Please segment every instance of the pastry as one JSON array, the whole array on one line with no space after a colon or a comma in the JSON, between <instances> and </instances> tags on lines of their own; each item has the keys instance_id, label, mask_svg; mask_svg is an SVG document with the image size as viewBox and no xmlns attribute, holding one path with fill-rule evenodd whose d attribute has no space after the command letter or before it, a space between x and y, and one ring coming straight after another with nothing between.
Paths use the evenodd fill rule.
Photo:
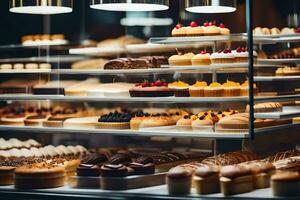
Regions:
<instances>
[{"instance_id":1,"label":"pastry","mask_svg":"<svg viewBox=\"0 0 300 200\"><path fill-rule=\"evenodd\" d=\"M83 128L90 129L94 129L98 121L98 117L82 117L80 118L72 118L66 119L63 123L63 127L68 128L78 128L82 129Z\"/></svg>"},{"instance_id":2,"label":"pastry","mask_svg":"<svg viewBox=\"0 0 300 200\"><path fill-rule=\"evenodd\" d=\"M62 34L54 34L50 36L52 38L50 39L56 41L65 40L65 36Z\"/></svg>"},{"instance_id":3,"label":"pastry","mask_svg":"<svg viewBox=\"0 0 300 200\"><path fill-rule=\"evenodd\" d=\"M196 119L196 116L186 115L185 115L180 119L178 120L176 124L176 128L179 130L188 131L186 130L191 130L192 126L192 122Z\"/></svg>"},{"instance_id":4,"label":"pastry","mask_svg":"<svg viewBox=\"0 0 300 200\"><path fill-rule=\"evenodd\" d=\"M220 29L211 22L205 22L202 27L203 28L203 32L204 36L220 35L221 33Z\"/></svg>"},{"instance_id":5,"label":"pastry","mask_svg":"<svg viewBox=\"0 0 300 200\"><path fill-rule=\"evenodd\" d=\"M207 97L222 97L224 93L224 89L222 85L219 83L215 82L213 83L212 83L208 86L204 88L204 96Z\"/></svg>"},{"instance_id":6,"label":"pastry","mask_svg":"<svg viewBox=\"0 0 300 200\"><path fill-rule=\"evenodd\" d=\"M184 195L189 194L191 189L192 183L192 175L191 171L185 169L181 167L174 167L176 168L172 168L167 174L166 177L166 181L168 188L169 195Z\"/></svg>"},{"instance_id":7,"label":"pastry","mask_svg":"<svg viewBox=\"0 0 300 200\"><path fill-rule=\"evenodd\" d=\"M218 193L220 192L219 173L219 168L217 167L205 165L204 165L197 168L194 175L193 180L196 190L197 194L203 195L207 194Z\"/></svg>"},{"instance_id":8,"label":"pastry","mask_svg":"<svg viewBox=\"0 0 300 200\"><path fill-rule=\"evenodd\" d=\"M168 88L172 91L174 92L175 97L189 97L189 84L186 83L181 81L176 81L172 83L170 83L168 84Z\"/></svg>"},{"instance_id":9,"label":"pastry","mask_svg":"<svg viewBox=\"0 0 300 200\"><path fill-rule=\"evenodd\" d=\"M5 125L18 126L24 126L24 121L26 118L27 117L25 113L16 113L18 114L9 115L2 117L1 116L0 123L1 125Z\"/></svg>"},{"instance_id":10,"label":"pastry","mask_svg":"<svg viewBox=\"0 0 300 200\"><path fill-rule=\"evenodd\" d=\"M199 36L203 35L203 30L201 26L197 26L199 25L194 21L193 20L190 24L190 26L185 28L186 32L186 36Z\"/></svg>"},{"instance_id":11,"label":"pastry","mask_svg":"<svg viewBox=\"0 0 300 200\"><path fill-rule=\"evenodd\" d=\"M22 63L16 63L13 65L13 69L16 70L23 70L24 68L24 64Z\"/></svg>"},{"instance_id":12,"label":"pastry","mask_svg":"<svg viewBox=\"0 0 300 200\"><path fill-rule=\"evenodd\" d=\"M169 65L174 66L188 66L192 65L192 61L191 60L195 55L192 53L186 53L184 54L180 54L171 56L168 60L169 64Z\"/></svg>"},{"instance_id":13,"label":"pastry","mask_svg":"<svg viewBox=\"0 0 300 200\"><path fill-rule=\"evenodd\" d=\"M0 67L1 70L12 70L13 67L12 64L1 64Z\"/></svg>"},{"instance_id":14,"label":"pastry","mask_svg":"<svg viewBox=\"0 0 300 200\"><path fill-rule=\"evenodd\" d=\"M232 49L227 48L223 50L221 50L219 51L212 54L211 53L210 59L211 57L211 63L214 64L219 64L230 63L234 63L235 61L235 57L231 50Z\"/></svg>"},{"instance_id":15,"label":"pastry","mask_svg":"<svg viewBox=\"0 0 300 200\"><path fill-rule=\"evenodd\" d=\"M25 119L24 122L25 126L36 126L41 127L43 126L43 122L47 121L50 116L48 115L49 116L42 114L38 114L36 115L30 116Z\"/></svg>"},{"instance_id":16,"label":"pastry","mask_svg":"<svg viewBox=\"0 0 300 200\"><path fill-rule=\"evenodd\" d=\"M81 70L98 69L104 69L104 65L109 61L105 59L87 59L89 60L84 60L76 62L71 65L71 68L75 70Z\"/></svg>"},{"instance_id":17,"label":"pastry","mask_svg":"<svg viewBox=\"0 0 300 200\"><path fill-rule=\"evenodd\" d=\"M101 176L104 177L124 177L128 175L128 171L127 167L121 164L105 164L100 167Z\"/></svg>"},{"instance_id":18,"label":"pastry","mask_svg":"<svg viewBox=\"0 0 300 200\"><path fill-rule=\"evenodd\" d=\"M262 30L263 35L270 35L271 33L269 28L263 27L265 28L262 28L261 32Z\"/></svg>"},{"instance_id":19,"label":"pastry","mask_svg":"<svg viewBox=\"0 0 300 200\"><path fill-rule=\"evenodd\" d=\"M211 63L210 54L205 51L202 51L198 54L197 54L191 58L192 65L199 66L209 66Z\"/></svg>"},{"instance_id":20,"label":"pastry","mask_svg":"<svg viewBox=\"0 0 300 200\"><path fill-rule=\"evenodd\" d=\"M176 26L172 31L172 36L175 37L181 37L186 36L186 28L181 25L182 24L177 24Z\"/></svg>"},{"instance_id":21,"label":"pastry","mask_svg":"<svg viewBox=\"0 0 300 200\"><path fill-rule=\"evenodd\" d=\"M160 68L164 65L168 65L169 64L168 62L168 58L165 56L143 56L139 58L142 59L146 59L148 62L148 68Z\"/></svg>"},{"instance_id":22,"label":"pastry","mask_svg":"<svg viewBox=\"0 0 300 200\"><path fill-rule=\"evenodd\" d=\"M34 70L39 68L39 65L36 63L26 63L25 65L25 69L32 70Z\"/></svg>"},{"instance_id":23,"label":"pastry","mask_svg":"<svg viewBox=\"0 0 300 200\"><path fill-rule=\"evenodd\" d=\"M65 88L69 87L73 85L75 85L79 83L79 81L69 80L61 80L59 81L49 81L48 83L44 84L35 85L33 89L33 94L38 95L64 95L65 93Z\"/></svg>"},{"instance_id":24,"label":"pastry","mask_svg":"<svg viewBox=\"0 0 300 200\"><path fill-rule=\"evenodd\" d=\"M132 97L165 97L172 96L175 94L168 88L168 84L167 83L160 80L155 81L157 82L152 83L146 82L140 84L134 85L136 86L129 90L131 98Z\"/></svg>"},{"instance_id":25,"label":"pastry","mask_svg":"<svg viewBox=\"0 0 300 200\"><path fill-rule=\"evenodd\" d=\"M14 183L15 187L19 189L34 189L53 188L60 187L64 185L66 177L66 173L64 168L62 167L57 167L45 164L45 165L42 164L40 165L24 166L16 168L15 172L15 176Z\"/></svg>"},{"instance_id":26,"label":"pastry","mask_svg":"<svg viewBox=\"0 0 300 200\"><path fill-rule=\"evenodd\" d=\"M230 35L230 30L227 28L225 26L222 22L219 26L221 36L222 35Z\"/></svg>"},{"instance_id":27,"label":"pastry","mask_svg":"<svg viewBox=\"0 0 300 200\"><path fill-rule=\"evenodd\" d=\"M272 176L271 179L271 186L274 197L275 196L287 197L292 196L299 196L300 194L299 187L300 189L300 176L298 172L290 172L287 171L283 172L279 172Z\"/></svg>"},{"instance_id":28,"label":"pastry","mask_svg":"<svg viewBox=\"0 0 300 200\"><path fill-rule=\"evenodd\" d=\"M219 119L221 120L217 123L216 128L218 131L233 130L241 130L248 131L249 125L249 117L248 113L238 113L240 114L236 114L224 117L225 118Z\"/></svg>"},{"instance_id":29,"label":"pastry","mask_svg":"<svg viewBox=\"0 0 300 200\"><path fill-rule=\"evenodd\" d=\"M274 112L282 112L282 110L283 108L281 103L277 102L265 102L267 103L263 103L255 104L254 107L254 112L257 113ZM249 112L249 105L247 105L246 110L245 112Z\"/></svg>"},{"instance_id":30,"label":"pastry","mask_svg":"<svg viewBox=\"0 0 300 200\"><path fill-rule=\"evenodd\" d=\"M40 63L39 65L39 69L51 69L51 64L49 63Z\"/></svg>"},{"instance_id":31,"label":"pastry","mask_svg":"<svg viewBox=\"0 0 300 200\"><path fill-rule=\"evenodd\" d=\"M146 164L141 163L133 162L128 165L128 166L132 171L133 169L132 175L143 175L154 174L155 172L155 167L153 163L144 163Z\"/></svg>"},{"instance_id":32,"label":"pastry","mask_svg":"<svg viewBox=\"0 0 300 200\"><path fill-rule=\"evenodd\" d=\"M227 97L234 96L240 96L240 90L241 92L240 85L240 84L236 82L226 80L228 81L222 85L224 90L223 93L223 94L226 98L227 95Z\"/></svg>"},{"instance_id":33,"label":"pastry","mask_svg":"<svg viewBox=\"0 0 300 200\"><path fill-rule=\"evenodd\" d=\"M212 131L213 129L214 122L207 116L203 115L202 115L192 122L192 127L193 131L209 130Z\"/></svg>"},{"instance_id":34,"label":"pastry","mask_svg":"<svg viewBox=\"0 0 300 200\"><path fill-rule=\"evenodd\" d=\"M253 184L251 171L247 168L242 166L232 165L228 165L230 166L225 166L221 168L220 173L220 183L221 191L225 196L243 193L249 192L253 190L254 188Z\"/></svg>"},{"instance_id":35,"label":"pastry","mask_svg":"<svg viewBox=\"0 0 300 200\"><path fill-rule=\"evenodd\" d=\"M111 60L107 62L104 66L104 69L107 70L125 69L147 69L149 66L149 62L147 59L135 58L116 58L118 59Z\"/></svg>"},{"instance_id":36,"label":"pastry","mask_svg":"<svg viewBox=\"0 0 300 200\"><path fill-rule=\"evenodd\" d=\"M281 68L278 68L276 71L276 76L295 76L300 75L300 67L291 67L285 66Z\"/></svg>"},{"instance_id":37,"label":"pastry","mask_svg":"<svg viewBox=\"0 0 300 200\"><path fill-rule=\"evenodd\" d=\"M139 123L138 128L147 128L154 127L169 126L174 125L176 124L176 120L174 120L174 118L166 113L162 113L164 114L155 114L151 116L147 117L143 117L145 118Z\"/></svg>"},{"instance_id":38,"label":"pastry","mask_svg":"<svg viewBox=\"0 0 300 200\"><path fill-rule=\"evenodd\" d=\"M241 96L248 96L249 94L249 83L250 82L246 81L242 84L241 85ZM256 96L258 92L255 82L253 85L253 92L254 96Z\"/></svg>"},{"instance_id":39,"label":"pastry","mask_svg":"<svg viewBox=\"0 0 300 200\"><path fill-rule=\"evenodd\" d=\"M286 27L282 29L280 34L284 35L287 34L287 35L290 34L295 34L295 29L293 28L288 28Z\"/></svg>"},{"instance_id":40,"label":"pastry","mask_svg":"<svg viewBox=\"0 0 300 200\"><path fill-rule=\"evenodd\" d=\"M101 116L98 120L95 127L99 129L129 129L130 127L130 121L132 117L133 116L129 113L120 113L116 112L114 113L110 113L106 115Z\"/></svg>"},{"instance_id":41,"label":"pastry","mask_svg":"<svg viewBox=\"0 0 300 200\"><path fill-rule=\"evenodd\" d=\"M275 27L270 30L271 31L271 35L279 35L281 31L277 28Z\"/></svg>"},{"instance_id":42,"label":"pastry","mask_svg":"<svg viewBox=\"0 0 300 200\"><path fill-rule=\"evenodd\" d=\"M247 50L247 48L241 47L243 48L239 47L237 49L233 51L233 54L235 58L235 62L238 63L248 63L249 54ZM257 53L256 56L257 58Z\"/></svg>"},{"instance_id":43,"label":"pastry","mask_svg":"<svg viewBox=\"0 0 300 200\"><path fill-rule=\"evenodd\" d=\"M5 166L0 166L0 186L13 185L14 183L14 175L15 167Z\"/></svg>"},{"instance_id":44,"label":"pastry","mask_svg":"<svg viewBox=\"0 0 300 200\"><path fill-rule=\"evenodd\" d=\"M204 81L197 81L196 83L189 87L189 92L191 97L204 97L204 88L207 87L207 83Z\"/></svg>"}]
</instances>

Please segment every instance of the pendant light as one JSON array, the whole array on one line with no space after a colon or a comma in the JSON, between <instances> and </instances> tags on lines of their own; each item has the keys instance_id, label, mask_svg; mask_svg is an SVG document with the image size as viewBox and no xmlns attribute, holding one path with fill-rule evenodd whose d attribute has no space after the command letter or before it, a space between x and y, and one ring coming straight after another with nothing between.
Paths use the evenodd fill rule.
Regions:
<instances>
[{"instance_id":1,"label":"pendant light","mask_svg":"<svg viewBox=\"0 0 300 200\"><path fill-rule=\"evenodd\" d=\"M73 0L10 0L10 12L16 13L29 14L39 14L44 15L59 14L68 13L72 12L73 2Z\"/></svg>"},{"instance_id":2,"label":"pendant light","mask_svg":"<svg viewBox=\"0 0 300 200\"><path fill-rule=\"evenodd\" d=\"M169 0L91 0L91 4L90 7L94 9L104 10L109 11L138 11L142 12L149 11L158 11L167 10L169 7Z\"/></svg>"},{"instance_id":3,"label":"pendant light","mask_svg":"<svg viewBox=\"0 0 300 200\"><path fill-rule=\"evenodd\" d=\"M237 6L236 0L186 0L186 11L194 13L228 13L236 11L236 4Z\"/></svg>"}]
</instances>

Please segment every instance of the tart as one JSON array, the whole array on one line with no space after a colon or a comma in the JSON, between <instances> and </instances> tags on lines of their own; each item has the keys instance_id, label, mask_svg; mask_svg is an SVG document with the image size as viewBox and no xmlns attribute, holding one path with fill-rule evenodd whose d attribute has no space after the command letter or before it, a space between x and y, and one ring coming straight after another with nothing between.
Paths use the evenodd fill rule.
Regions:
<instances>
[{"instance_id":1,"label":"tart","mask_svg":"<svg viewBox=\"0 0 300 200\"><path fill-rule=\"evenodd\" d=\"M47 121L49 117L49 114L48 116L43 114L39 114L31 116L30 116L25 119L24 122L25 126L34 126L41 127L43 126L43 122Z\"/></svg>"},{"instance_id":2,"label":"tart","mask_svg":"<svg viewBox=\"0 0 300 200\"><path fill-rule=\"evenodd\" d=\"M63 125L63 127L68 128L84 128L91 129L95 128L96 125L98 121L98 117L82 117L78 118L71 118L64 120Z\"/></svg>"},{"instance_id":3,"label":"tart","mask_svg":"<svg viewBox=\"0 0 300 200\"><path fill-rule=\"evenodd\" d=\"M230 63L234 63L235 61L235 57L232 52L231 49L225 48L227 49L221 50L212 54L211 55L211 60L212 64L219 64Z\"/></svg>"},{"instance_id":4,"label":"tart","mask_svg":"<svg viewBox=\"0 0 300 200\"><path fill-rule=\"evenodd\" d=\"M223 95L227 97L236 96L240 96L240 84L236 82L230 81L227 80L227 82L223 84L224 91Z\"/></svg>"},{"instance_id":5,"label":"tart","mask_svg":"<svg viewBox=\"0 0 300 200\"><path fill-rule=\"evenodd\" d=\"M204 81L197 81L196 83L189 87L189 92L191 97L204 97L204 88L207 87L207 83Z\"/></svg>"},{"instance_id":6,"label":"tart","mask_svg":"<svg viewBox=\"0 0 300 200\"><path fill-rule=\"evenodd\" d=\"M226 28L224 24L222 22L219 26L220 34L223 35L230 35L230 29Z\"/></svg>"},{"instance_id":7,"label":"tart","mask_svg":"<svg viewBox=\"0 0 300 200\"><path fill-rule=\"evenodd\" d=\"M98 129L129 129L130 127L130 121L132 117L133 116L129 113L120 113L116 112L114 113L110 113L106 115L102 115L98 120L98 124L97 122L96 127Z\"/></svg>"},{"instance_id":8,"label":"tart","mask_svg":"<svg viewBox=\"0 0 300 200\"><path fill-rule=\"evenodd\" d=\"M199 36L203 35L203 28L201 26L197 26L199 25L195 22L193 21L191 22L189 27L186 27L186 36Z\"/></svg>"},{"instance_id":9,"label":"tart","mask_svg":"<svg viewBox=\"0 0 300 200\"><path fill-rule=\"evenodd\" d=\"M223 87L220 83L215 82L213 83L212 83L208 86L204 88L204 96L207 97L222 97L224 92L224 88Z\"/></svg>"},{"instance_id":10,"label":"tart","mask_svg":"<svg viewBox=\"0 0 300 200\"><path fill-rule=\"evenodd\" d=\"M168 85L169 89L174 92L175 97L187 97L191 96L189 94L189 84L186 83L182 81L176 81L172 83L169 83Z\"/></svg>"},{"instance_id":11,"label":"tart","mask_svg":"<svg viewBox=\"0 0 300 200\"><path fill-rule=\"evenodd\" d=\"M192 65L192 61L191 60L195 55L192 53L188 53L184 54L174 55L169 58L168 61L171 66L188 66Z\"/></svg>"},{"instance_id":12,"label":"tart","mask_svg":"<svg viewBox=\"0 0 300 200\"><path fill-rule=\"evenodd\" d=\"M207 66L211 64L210 54L205 51L201 51L200 53L196 55L191 58L192 65L199 66Z\"/></svg>"},{"instance_id":13,"label":"tart","mask_svg":"<svg viewBox=\"0 0 300 200\"><path fill-rule=\"evenodd\" d=\"M158 80L157 81L153 83L145 82L140 84L134 85L136 86L129 90L131 98L132 97L167 97L172 96L175 94L168 88L168 84L165 82Z\"/></svg>"},{"instance_id":14,"label":"tart","mask_svg":"<svg viewBox=\"0 0 300 200\"><path fill-rule=\"evenodd\" d=\"M177 24L173 30L172 31L172 36L175 37L181 37L186 36L186 28L181 25L182 24Z\"/></svg>"},{"instance_id":15,"label":"tart","mask_svg":"<svg viewBox=\"0 0 300 200\"><path fill-rule=\"evenodd\" d=\"M19 115L18 113L16 114L9 115L2 117L1 116L0 124L3 125L7 125L20 126L24 126L24 121L26 118L27 117L25 113L20 113Z\"/></svg>"},{"instance_id":16,"label":"tart","mask_svg":"<svg viewBox=\"0 0 300 200\"><path fill-rule=\"evenodd\" d=\"M220 35L221 34L220 29L211 22L205 22L202 27L203 28L203 32L204 36Z\"/></svg>"}]
</instances>

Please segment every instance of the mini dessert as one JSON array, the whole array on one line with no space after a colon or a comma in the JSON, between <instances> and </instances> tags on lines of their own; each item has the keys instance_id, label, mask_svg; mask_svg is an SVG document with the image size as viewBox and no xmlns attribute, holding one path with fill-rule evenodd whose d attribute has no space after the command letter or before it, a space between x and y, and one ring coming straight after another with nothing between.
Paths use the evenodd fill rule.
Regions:
<instances>
[{"instance_id":1,"label":"mini dessert","mask_svg":"<svg viewBox=\"0 0 300 200\"><path fill-rule=\"evenodd\" d=\"M216 127L218 131L232 130L232 131L236 130L237 131L247 131L249 127L249 117L248 113L241 113L237 114L231 115L223 118L218 122Z\"/></svg>"},{"instance_id":2,"label":"mini dessert","mask_svg":"<svg viewBox=\"0 0 300 200\"><path fill-rule=\"evenodd\" d=\"M14 175L15 167L7 166L0 166L0 186L13 185L14 183Z\"/></svg>"},{"instance_id":3,"label":"mini dessert","mask_svg":"<svg viewBox=\"0 0 300 200\"><path fill-rule=\"evenodd\" d=\"M224 88L223 87L220 83L215 82L213 83L212 83L208 86L204 88L204 96L207 97L222 97L224 92Z\"/></svg>"},{"instance_id":4,"label":"mini dessert","mask_svg":"<svg viewBox=\"0 0 300 200\"><path fill-rule=\"evenodd\" d=\"M217 167L205 165L201 166L196 169L195 175L193 178L193 182L194 182L197 193L198 194L203 195L207 194L218 193L220 192L219 173L219 168Z\"/></svg>"},{"instance_id":5,"label":"mini dessert","mask_svg":"<svg viewBox=\"0 0 300 200\"><path fill-rule=\"evenodd\" d=\"M78 118L74 118L66 119L63 123L63 127L68 128L78 128L82 129L83 128L90 129L94 129L97 124L98 120L98 117L82 117Z\"/></svg>"},{"instance_id":6,"label":"mini dessert","mask_svg":"<svg viewBox=\"0 0 300 200\"><path fill-rule=\"evenodd\" d=\"M204 88L207 87L207 83L205 81L199 82L201 81L197 81L195 84L189 87L189 92L191 97L204 97Z\"/></svg>"},{"instance_id":7,"label":"mini dessert","mask_svg":"<svg viewBox=\"0 0 300 200\"><path fill-rule=\"evenodd\" d=\"M230 63L234 63L235 61L235 57L232 52L231 49L227 48L223 50L221 50L219 51L212 54L211 53L210 59L211 57L211 63L214 64L219 64Z\"/></svg>"},{"instance_id":8,"label":"mini dessert","mask_svg":"<svg viewBox=\"0 0 300 200\"><path fill-rule=\"evenodd\" d=\"M280 30L277 28L275 27L270 30L272 36L273 35L279 35L280 34Z\"/></svg>"},{"instance_id":9,"label":"mini dessert","mask_svg":"<svg viewBox=\"0 0 300 200\"><path fill-rule=\"evenodd\" d=\"M168 61L170 65L177 66L188 66L192 65L192 61L191 60L195 55L192 53L188 53L184 54L180 54L171 56Z\"/></svg>"},{"instance_id":10,"label":"mini dessert","mask_svg":"<svg viewBox=\"0 0 300 200\"><path fill-rule=\"evenodd\" d=\"M200 54L198 54L192 57L191 59L192 65L199 66L207 66L211 64L210 54L208 53L205 52L207 51L201 51Z\"/></svg>"},{"instance_id":11,"label":"mini dessert","mask_svg":"<svg viewBox=\"0 0 300 200\"><path fill-rule=\"evenodd\" d=\"M132 175L141 175L154 174L155 172L155 167L153 163L154 162L145 163L141 163L133 162L128 165L128 166L132 171L133 169Z\"/></svg>"},{"instance_id":12,"label":"mini dessert","mask_svg":"<svg viewBox=\"0 0 300 200\"><path fill-rule=\"evenodd\" d=\"M39 113L39 114L27 117L24 121L25 126L34 126L41 127L43 126L43 122L47 121L50 116L48 115L44 115L46 114Z\"/></svg>"},{"instance_id":13,"label":"mini dessert","mask_svg":"<svg viewBox=\"0 0 300 200\"><path fill-rule=\"evenodd\" d=\"M181 37L186 36L186 28L181 25L182 24L177 24L176 26L172 31L172 36L175 37Z\"/></svg>"},{"instance_id":14,"label":"mini dessert","mask_svg":"<svg viewBox=\"0 0 300 200\"><path fill-rule=\"evenodd\" d=\"M168 191L170 195L184 195L189 194L191 189L192 183L192 175L191 171L188 170L181 167L174 167L176 168L172 168L167 174L166 178L166 182L168 186Z\"/></svg>"},{"instance_id":15,"label":"mini dessert","mask_svg":"<svg viewBox=\"0 0 300 200\"><path fill-rule=\"evenodd\" d=\"M197 119L192 122L192 125L193 131L201 131L206 130L213 131L214 122L211 118L210 116L206 115L202 115L197 118Z\"/></svg>"},{"instance_id":16,"label":"mini dessert","mask_svg":"<svg viewBox=\"0 0 300 200\"><path fill-rule=\"evenodd\" d=\"M146 81L143 83L135 85L135 87L131 89L130 90L130 96L133 97L165 97L172 96L175 94L168 88L168 84L166 82L159 80L155 81L157 82L151 83L150 83Z\"/></svg>"},{"instance_id":17,"label":"mini dessert","mask_svg":"<svg viewBox=\"0 0 300 200\"><path fill-rule=\"evenodd\" d=\"M128 171L127 167L121 164L105 164L100 167L101 176L104 177L124 177L128 175Z\"/></svg>"},{"instance_id":18,"label":"mini dessert","mask_svg":"<svg viewBox=\"0 0 300 200\"><path fill-rule=\"evenodd\" d=\"M18 113L10 115L9 115L2 117L1 116L0 123L1 125L5 125L20 126L24 126L24 121L27 117L25 113Z\"/></svg>"},{"instance_id":19,"label":"mini dessert","mask_svg":"<svg viewBox=\"0 0 300 200\"><path fill-rule=\"evenodd\" d=\"M93 153L85 156L81 162L81 163L77 168L77 176L78 176L96 177L100 175L100 167L98 167L102 165L109 160L107 158L104 154Z\"/></svg>"},{"instance_id":20,"label":"mini dessert","mask_svg":"<svg viewBox=\"0 0 300 200\"><path fill-rule=\"evenodd\" d=\"M291 67L285 66L281 68L278 68L276 71L276 76L295 76L300 75L300 67Z\"/></svg>"},{"instance_id":21,"label":"mini dessert","mask_svg":"<svg viewBox=\"0 0 300 200\"><path fill-rule=\"evenodd\" d=\"M295 34L295 29L293 28L288 28L286 27L281 30L281 34L283 35L287 34L285 35L294 34Z\"/></svg>"},{"instance_id":22,"label":"mini dessert","mask_svg":"<svg viewBox=\"0 0 300 200\"><path fill-rule=\"evenodd\" d=\"M12 70L13 67L12 64L1 64L0 67L1 70Z\"/></svg>"},{"instance_id":23,"label":"mini dessert","mask_svg":"<svg viewBox=\"0 0 300 200\"><path fill-rule=\"evenodd\" d=\"M225 26L222 22L219 26L220 31L221 35L230 35L230 30L227 28Z\"/></svg>"},{"instance_id":24,"label":"mini dessert","mask_svg":"<svg viewBox=\"0 0 300 200\"><path fill-rule=\"evenodd\" d=\"M285 171L283 172L279 172L272 176L271 179L271 185L272 191L274 196L288 197L289 196L299 196L300 194L300 189L299 191L300 185L300 176L298 172L291 172Z\"/></svg>"},{"instance_id":25,"label":"mini dessert","mask_svg":"<svg viewBox=\"0 0 300 200\"><path fill-rule=\"evenodd\" d=\"M221 168L220 173L220 181L221 191L225 196L237 194L244 193L252 191L254 187L253 188L252 176L251 172L248 168L240 166L234 165L228 165L230 166L225 166Z\"/></svg>"},{"instance_id":26,"label":"mini dessert","mask_svg":"<svg viewBox=\"0 0 300 200\"><path fill-rule=\"evenodd\" d=\"M268 103L263 103L255 104L254 107L254 112L257 113L274 112L282 112L282 108L283 108L281 103L277 102L266 102ZM246 110L246 112L249 112L249 105L247 105Z\"/></svg>"},{"instance_id":27,"label":"mini dessert","mask_svg":"<svg viewBox=\"0 0 300 200\"><path fill-rule=\"evenodd\" d=\"M110 113L106 115L101 116L98 120L98 123L96 124L96 128L101 129L129 129L130 127L130 121L132 117L133 116L129 113L120 113L116 112L114 113Z\"/></svg>"},{"instance_id":28,"label":"mini dessert","mask_svg":"<svg viewBox=\"0 0 300 200\"><path fill-rule=\"evenodd\" d=\"M205 22L202 27L203 28L203 32L204 36L220 35L221 33L220 29L211 22Z\"/></svg>"},{"instance_id":29,"label":"mini dessert","mask_svg":"<svg viewBox=\"0 0 300 200\"><path fill-rule=\"evenodd\" d=\"M58 41L65 40L65 36L62 34L55 34L51 35L51 40L56 41Z\"/></svg>"},{"instance_id":30,"label":"mini dessert","mask_svg":"<svg viewBox=\"0 0 300 200\"><path fill-rule=\"evenodd\" d=\"M249 94L249 83L250 82L246 81L242 84L241 85L241 96L248 96ZM253 90L254 96L256 96L258 92L255 82L253 85Z\"/></svg>"},{"instance_id":31,"label":"mini dessert","mask_svg":"<svg viewBox=\"0 0 300 200\"><path fill-rule=\"evenodd\" d=\"M51 64L49 63L40 63L39 65L39 69L51 69Z\"/></svg>"},{"instance_id":32,"label":"mini dessert","mask_svg":"<svg viewBox=\"0 0 300 200\"><path fill-rule=\"evenodd\" d=\"M193 21L191 22L189 27L186 27L186 36L199 36L203 35L203 30L201 26L197 26L199 25L195 22Z\"/></svg>"},{"instance_id":33,"label":"mini dessert","mask_svg":"<svg viewBox=\"0 0 300 200\"><path fill-rule=\"evenodd\" d=\"M226 98L227 95L227 97L234 96L240 96L240 84L236 82L230 81L227 80L227 82L223 84L224 91L223 94Z\"/></svg>"},{"instance_id":34,"label":"mini dessert","mask_svg":"<svg viewBox=\"0 0 300 200\"><path fill-rule=\"evenodd\" d=\"M184 115L182 118L177 121L176 126L178 130L187 131L185 130L190 130L192 127L192 123L197 117L193 115L192 116L190 115Z\"/></svg>"},{"instance_id":35,"label":"mini dessert","mask_svg":"<svg viewBox=\"0 0 300 200\"><path fill-rule=\"evenodd\" d=\"M18 167L15 171L15 175L14 184L16 188L21 189L34 189L53 188L60 187L64 185L66 177L65 169L62 167L58 167L47 164L37 164L35 165L26 166Z\"/></svg>"},{"instance_id":36,"label":"mini dessert","mask_svg":"<svg viewBox=\"0 0 300 200\"><path fill-rule=\"evenodd\" d=\"M13 69L16 70L23 70L24 68L24 64L21 63L17 63L13 65Z\"/></svg>"},{"instance_id":37,"label":"mini dessert","mask_svg":"<svg viewBox=\"0 0 300 200\"><path fill-rule=\"evenodd\" d=\"M263 27L265 28L262 28L261 32L262 30L263 35L270 35L271 33L269 28Z\"/></svg>"},{"instance_id":38,"label":"mini dessert","mask_svg":"<svg viewBox=\"0 0 300 200\"><path fill-rule=\"evenodd\" d=\"M172 91L174 92L175 97L189 97L189 84L186 83L181 81L176 81L172 83L170 83L168 84L168 88Z\"/></svg>"},{"instance_id":39,"label":"mini dessert","mask_svg":"<svg viewBox=\"0 0 300 200\"><path fill-rule=\"evenodd\" d=\"M38 69L38 64L36 63L28 63L26 64L25 65L25 69L32 70Z\"/></svg>"}]
</instances>

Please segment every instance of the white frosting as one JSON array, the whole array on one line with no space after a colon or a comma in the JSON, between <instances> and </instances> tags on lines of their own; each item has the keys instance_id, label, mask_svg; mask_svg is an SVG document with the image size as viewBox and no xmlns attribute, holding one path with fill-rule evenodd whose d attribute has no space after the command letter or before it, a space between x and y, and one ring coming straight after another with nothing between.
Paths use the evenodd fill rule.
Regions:
<instances>
[{"instance_id":1,"label":"white frosting","mask_svg":"<svg viewBox=\"0 0 300 200\"><path fill-rule=\"evenodd\" d=\"M249 52L248 51L246 52L236 52L236 50L233 50L232 53L234 56L235 57L249 57ZM257 52L255 51L253 51L253 56L256 57L257 57Z\"/></svg>"},{"instance_id":2,"label":"white frosting","mask_svg":"<svg viewBox=\"0 0 300 200\"><path fill-rule=\"evenodd\" d=\"M36 141L32 139L28 139L30 140L25 141L32 146L41 146L39 145L41 144Z\"/></svg>"},{"instance_id":3,"label":"white frosting","mask_svg":"<svg viewBox=\"0 0 300 200\"><path fill-rule=\"evenodd\" d=\"M43 157L44 155L43 154L38 148L34 147L29 150L32 151L32 153L33 153L35 157Z\"/></svg>"},{"instance_id":4,"label":"white frosting","mask_svg":"<svg viewBox=\"0 0 300 200\"><path fill-rule=\"evenodd\" d=\"M61 145L57 147L59 149L63 151L64 153L64 155L72 155L72 151L65 146Z\"/></svg>"},{"instance_id":5,"label":"white frosting","mask_svg":"<svg viewBox=\"0 0 300 200\"><path fill-rule=\"evenodd\" d=\"M27 149L24 148L20 150L20 151L22 155L22 157L27 157L25 158L32 157L34 156L34 153L31 151Z\"/></svg>"},{"instance_id":6,"label":"white frosting","mask_svg":"<svg viewBox=\"0 0 300 200\"><path fill-rule=\"evenodd\" d=\"M9 151L0 151L0 157L2 157L7 158L11 156Z\"/></svg>"},{"instance_id":7,"label":"white frosting","mask_svg":"<svg viewBox=\"0 0 300 200\"><path fill-rule=\"evenodd\" d=\"M13 157L22 157L21 153L19 149L13 149L9 150L9 152L12 158Z\"/></svg>"},{"instance_id":8,"label":"white frosting","mask_svg":"<svg viewBox=\"0 0 300 200\"><path fill-rule=\"evenodd\" d=\"M83 154L87 152L87 149L81 145L77 145L75 148L79 150L80 154Z\"/></svg>"},{"instance_id":9,"label":"white frosting","mask_svg":"<svg viewBox=\"0 0 300 200\"><path fill-rule=\"evenodd\" d=\"M79 151L73 146L67 146L68 149L71 150L74 155L80 154L79 153Z\"/></svg>"},{"instance_id":10,"label":"white frosting","mask_svg":"<svg viewBox=\"0 0 300 200\"><path fill-rule=\"evenodd\" d=\"M234 55L231 53L225 53L221 52L221 53L216 52L212 54L211 54L210 58L213 59L230 59L234 58Z\"/></svg>"}]
</instances>

